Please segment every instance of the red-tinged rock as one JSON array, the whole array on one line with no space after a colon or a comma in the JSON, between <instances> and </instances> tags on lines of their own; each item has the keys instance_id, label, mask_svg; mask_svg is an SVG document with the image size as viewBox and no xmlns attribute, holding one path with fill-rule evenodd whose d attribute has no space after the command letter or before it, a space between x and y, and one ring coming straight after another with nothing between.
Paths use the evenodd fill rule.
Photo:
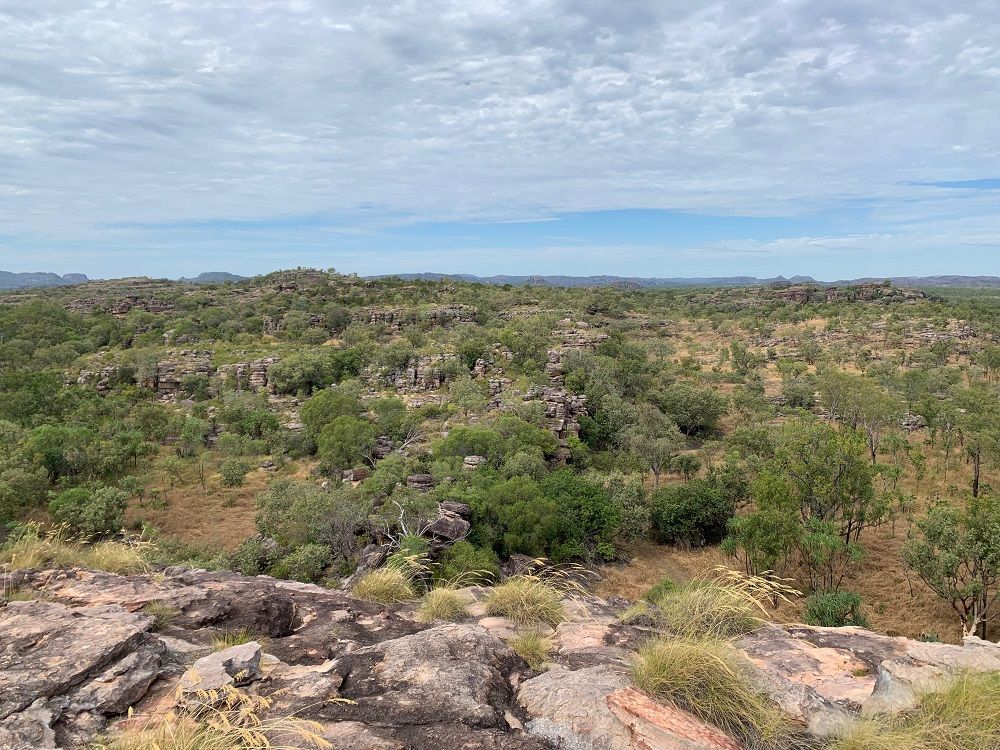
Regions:
<instances>
[{"instance_id":1,"label":"red-tinged rock","mask_svg":"<svg viewBox=\"0 0 1000 750\"><path fill-rule=\"evenodd\" d=\"M706 723L689 713L672 705L656 702L646 694L634 688L627 688L615 692L607 697L607 704L613 714L629 731L631 738L631 747L637 750L745 750L742 746L719 729Z\"/></svg>"}]
</instances>

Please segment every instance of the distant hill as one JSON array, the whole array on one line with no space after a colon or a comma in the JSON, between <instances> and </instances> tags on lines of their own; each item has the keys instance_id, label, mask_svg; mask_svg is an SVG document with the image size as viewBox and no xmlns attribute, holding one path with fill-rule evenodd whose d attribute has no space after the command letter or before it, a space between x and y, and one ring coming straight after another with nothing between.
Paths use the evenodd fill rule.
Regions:
<instances>
[{"instance_id":1,"label":"distant hill","mask_svg":"<svg viewBox=\"0 0 1000 750\"><path fill-rule=\"evenodd\" d=\"M5 271L0 271L0 289L15 289L39 287L65 286L83 283L90 281L86 275L73 273L61 275L45 272L29 272L17 273Z\"/></svg>"},{"instance_id":2,"label":"distant hill","mask_svg":"<svg viewBox=\"0 0 1000 750\"><path fill-rule=\"evenodd\" d=\"M645 277L540 275L522 276L500 275L484 277L467 274L416 273L412 274L390 274L371 278L397 277L406 280L435 280L454 279L496 285L509 284L513 286L536 285L571 287L588 287L611 286L629 288L733 287L809 283L839 285L879 282L885 281L886 277L877 277L826 282L819 282L808 276L761 278L746 276L720 277ZM905 277L887 277L895 285L905 287L970 287L993 288L1000 287L1000 276L952 276Z\"/></svg>"},{"instance_id":3,"label":"distant hill","mask_svg":"<svg viewBox=\"0 0 1000 750\"><path fill-rule=\"evenodd\" d=\"M183 277L177 280L182 283L205 284L216 283L239 282L247 279L248 277L238 275L226 272L202 272L197 277L187 278Z\"/></svg>"}]
</instances>

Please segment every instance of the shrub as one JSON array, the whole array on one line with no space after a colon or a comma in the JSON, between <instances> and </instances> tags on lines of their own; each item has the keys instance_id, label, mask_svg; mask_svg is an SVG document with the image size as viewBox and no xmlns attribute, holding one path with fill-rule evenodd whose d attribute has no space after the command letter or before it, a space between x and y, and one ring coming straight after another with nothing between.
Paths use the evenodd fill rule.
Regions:
<instances>
[{"instance_id":1,"label":"shrub","mask_svg":"<svg viewBox=\"0 0 1000 750\"><path fill-rule=\"evenodd\" d=\"M352 588L353 595L360 599L382 604L400 603L416 599L417 595L412 581L404 571L395 567L388 567L368 572L357 581Z\"/></svg>"},{"instance_id":2,"label":"shrub","mask_svg":"<svg viewBox=\"0 0 1000 750\"><path fill-rule=\"evenodd\" d=\"M276 549L273 542L269 542L260 536L254 536L243 540L230 556L228 561L228 565L244 575L251 576L259 575L271 567L276 558Z\"/></svg>"},{"instance_id":3,"label":"shrub","mask_svg":"<svg viewBox=\"0 0 1000 750\"><path fill-rule=\"evenodd\" d=\"M659 542L698 546L720 542L726 533L727 523L735 511L734 504L712 482L702 479L694 479L683 484L662 487L653 493L651 519L653 531Z\"/></svg>"},{"instance_id":4,"label":"shrub","mask_svg":"<svg viewBox=\"0 0 1000 750\"><path fill-rule=\"evenodd\" d=\"M785 746L790 733L787 721L779 709L751 687L748 665L734 646L722 639L703 636L652 640L638 650L633 668L633 679L636 685L655 697L669 700L708 723L718 727L750 747L773 748Z\"/></svg>"},{"instance_id":5,"label":"shrub","mask_svg":"<svg viewBox=\"0 0 1000 750\"><path fill-rule=\"evenodd\" d=\"M667 387L657 397L657 404L663 412L672 418L685 435L712 431L715 427L718 419L726 411L726 399L711 388L702 388L686 382L678 382Z\"/></svg>"},{"instance_id":6,"label":"shrub","mask_svg":"<svg viewBox=\"0 0 1000 750\"><path fill-rule=\"evenodd\" d=\"M511 649L516 653L534 670L539 671L544 667L548 660L554 646L553 641L550 637L540 632L529 632L514 637L508 643Z\"/></svg>"},{"instance_id":7,"label":"shrub","mask_svg":"<svg viewBox=\"0 0 1000 750\"><path fill-rule=\"evenodd\" d=\"M492 549L477 547L464 539L455 543L442 553L434 570L434 577L439 580L472 584L493 580L499 575L499 559Z\"/></svg>"},{"instance_id":8,"label":"shrub","mask_svg":"<svg viewBox=\"0 0 1000 750\"><path fill-rule=\"evenodd\" d=\"M816 592L807 598L805 619L808 624L826 627L834 627L857 626L865 628L870 627L870 623L862 611L862 599L856 592L844 591Z\"/></svg>"},{"instance_id":9,"label":"shrub","mask_svg":"<svg viewBox=\"0 0 1000 750\"><path fill-rule=\"evenodd\" d=\"M446 587L440 587L428 591L424 596L419 612L420 619L427 622L436 620L455 621L460 620L468 616L467 604L465 596L456 590Z\"/></svg>"},{"instance_id":10,"label":"shrub","mask_svg":"<svg viewBox=\"0 0 1000 750\"><path fill-rule=\"evenodd\" d=\"M518 624L534 624L541 623L554 627L566 619L560 591L552 585L533 576L518 575L493 588L488 595L485 602L488 614L506 617Z\"/></svg>"},{"instance_id":11,"label":"shrub","mask_svg":"<svg viewBox=\"0 0 1000 750\"><path fill-rule=\"evenodd\" d=\"M274 577L308 583L317 581L321 578L324 571L332 562L332 553L327 546L319 544L306 544L297 548L274 564L270 572Z\"/></svg>"},{"instance_id":12,"label":"shrub","mask_svg":"<svg viewBox=\"0 0 1000 750\"><path fill-rule=\"evenodd\" d=\"M82 488L74 488L63 492L50 502L49 511L55 520L88 537L112 534L124 528L128 495L121 490L109 487L102 487L93 491Z\"/></svg>"},{"instance_id":13,"label":"shrub","mask_svg":"<svg viewBox=\"0 0 1000 750\"><path fill-rule=\"evenodd\" d=\"M964 750L994 748L1000 747L1000 673L959 675L951 684L939 691L925 693L920 697L915 710L891 715L878 715L858 721L839 738L832 741L828 750Z\"/></svg>"},{"instance_id":14,"label":"shrub","mask_svg":"<svg viewBox=\"0 0 1000 750\"><path fill-rule=\"evenodd\" d=\"M300 412L300 419L311 435L319 435L325 427L339 417L344 416L359 417L364 409L358 399L351 395L340 390L326 389L315 394L302 405Z\"/></svg>"},{"instance_id":15,"label":"shrub","mask_svg":"<svg viewBox=\"0 0 1000 750\"><path fill-rule=\"evenodd\" d=\"M655 603L667 595L671 594L677 590L677 584L668 577L664 577L650 588L643 596L643 599L648 602Z\"/></svg>"},{"instance_id":16,"label":"shrub","mask_svg":"<svg viewBox=\"0 0 1000 750\"><path fill-rule=\"evenodd\" d=\"M246 461L234 458L223 461L219 467L219 472L222 478L222 485L226 487L238 487L242 485L248 472L250 471L251 465Z\"/></svg>"}]
</instances>

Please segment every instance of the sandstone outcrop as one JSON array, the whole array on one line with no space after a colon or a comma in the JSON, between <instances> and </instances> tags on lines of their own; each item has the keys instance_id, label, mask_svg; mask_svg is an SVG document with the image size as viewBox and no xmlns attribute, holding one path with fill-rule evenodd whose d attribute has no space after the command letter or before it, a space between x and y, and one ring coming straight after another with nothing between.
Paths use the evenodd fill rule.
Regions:
<instances>
[{"instance_id":1,"label":"sandstone outcrop","mask_svg":"<svg viewBox=\"0 0 1000 750\"><path fill-rule=\"evenodd\" d=\"M532 670L507 644L515 636L538 629L486 612L484 588L461 589L469 614L458 623L421 622L416 604L381 606L313 585L226 573L169 568L156 573L126 576L88 570L30 570L0 574L2 590L19 592L19 600L0 605L0 746L7 750L82 748L133 710L142 717L204 701L211 691L239 690L269 700L262 719L293 715L319 723L323 736L339 750L438 750L442 748L548 750L742 750L739 742L681 709L655 700L630 684L631 651L650 633L618 619L623 605L580 595L564 601L567 620L548 632L553 646L545 671ZM859 712L909 707L916 692L960 670L1000 670L1000 647L973 639L964 646L922 643L851 628L834 629L768 625L737 642L759 674L759 684L789 716L818 736ZM260 636L255 640L215 651L213 641L238 629ZM450 503L441 513L462 521L466 506Z\"/></svg>"}]
</instances>

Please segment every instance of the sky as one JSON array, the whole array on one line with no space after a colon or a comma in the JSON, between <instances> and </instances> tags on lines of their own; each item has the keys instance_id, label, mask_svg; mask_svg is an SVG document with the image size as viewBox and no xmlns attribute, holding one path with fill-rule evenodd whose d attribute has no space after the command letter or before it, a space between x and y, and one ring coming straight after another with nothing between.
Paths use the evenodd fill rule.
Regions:
<instances>
[{"instance_id":1,"label":"sky","mask_svg":"<svg viewBox=\"0 0 1000 750\"><path fill-rule=\"evenodd\" d=\"M405 0L0 0L0 270L83 272L93 277L144 275L178 277L219 269L247 275L303 265L364 274L412 272L665 276L808 274L826 280L864 276L1000 273L1000 5L994 0L728 0Z\"/></svg>"}]
</instances>

